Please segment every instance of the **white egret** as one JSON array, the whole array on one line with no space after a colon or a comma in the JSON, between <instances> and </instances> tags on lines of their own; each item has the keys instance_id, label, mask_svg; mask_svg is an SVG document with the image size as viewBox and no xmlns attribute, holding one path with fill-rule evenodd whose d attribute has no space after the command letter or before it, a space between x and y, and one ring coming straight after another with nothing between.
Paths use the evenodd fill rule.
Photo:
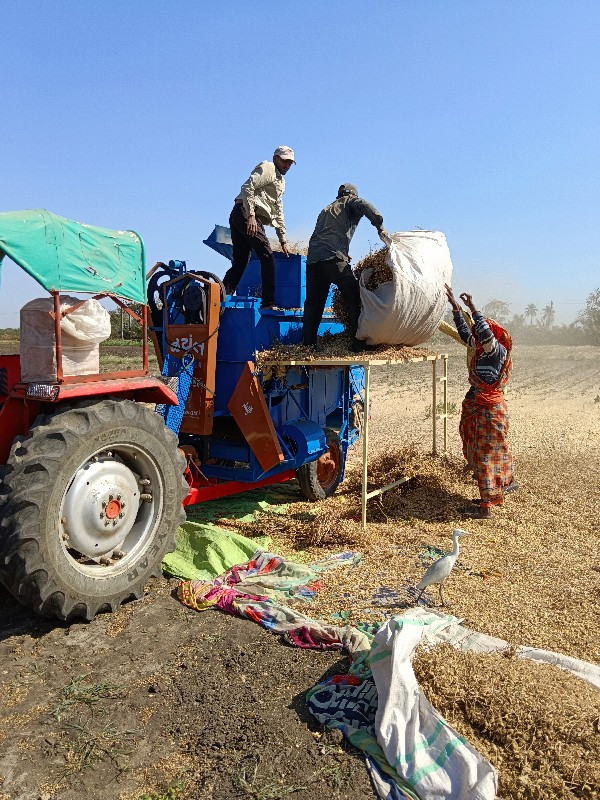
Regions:
<instances>
[{"instance_id":1,"label":"white egret","mask_svg":"<svg viewBox=\"0 0 600 800\"><path fill-rule=\"evenodd\" d=\"M442 587L452 570L459 554L459 544L458 540L460 536L467 535L467 532L461 529L454 529L453 534L453 548L452 552L438 559L432 564L427 569L417 586L420 591L417 600L417 604L427 586L438 583L439 587L440 598L442 607L446 605L443 598Z\"/></svg>"}]
</instances>

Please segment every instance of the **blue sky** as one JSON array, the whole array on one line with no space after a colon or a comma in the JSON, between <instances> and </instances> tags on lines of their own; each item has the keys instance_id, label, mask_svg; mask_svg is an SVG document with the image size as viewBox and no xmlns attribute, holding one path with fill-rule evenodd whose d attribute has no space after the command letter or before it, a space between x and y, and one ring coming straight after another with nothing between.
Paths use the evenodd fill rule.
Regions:
<instances>
[{"instance_id":1,"label":"blue sky","mask_svg":"<svg viewBox=\"0 0 600 800\"><path fill-rule=\"evenodd\" d=\"M361 195L379 207L388 230L435 229L446 233L453 261L455 289L472 291L482 303L494 298L510 301L513 314L532 301L540 308L554 300L558 322L570 322L600 282L600 4L596 2L477 2L447 1L343 2L171 2L120 0L53 2L3 0L2 81L2 167L0 211L40 207L93 225L136 229L145 239L149 267L157 260L184 259L191 266L223 273L228 263L201 243L215 223L226 224L235 194L254 166L282 143L294 147L298 162L288 174L284 206L290 240L307 240L318 213L345 180L357 184ZM17 324L20 305L44 291L11 263L5 263L0 294L0 328ZM360 258L378 238L368 221L361 222L350 252Z\"/></svg>"}]
</instances>

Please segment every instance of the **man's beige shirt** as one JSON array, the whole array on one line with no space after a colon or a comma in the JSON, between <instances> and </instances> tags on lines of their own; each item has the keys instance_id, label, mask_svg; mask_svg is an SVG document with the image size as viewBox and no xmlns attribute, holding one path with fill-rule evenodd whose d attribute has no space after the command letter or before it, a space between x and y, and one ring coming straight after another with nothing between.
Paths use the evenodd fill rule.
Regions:
<instances>
[{"instance_id":1,"label":"man's beige shirt","mask_svg":"<svg viewBox=\"0 0 600 800\"><path fill-rule=\"evenodd\" d=\"M235 198L242 201L248 215L254 215L264 224L272 226L276 229L278 238L282 243L286 241L286 233L283 210L282 197L285 190L285 180L283 176L271 161L263 161L255 167L247 181L242 185L240 194Z\"/></svg>"}]
</instances>

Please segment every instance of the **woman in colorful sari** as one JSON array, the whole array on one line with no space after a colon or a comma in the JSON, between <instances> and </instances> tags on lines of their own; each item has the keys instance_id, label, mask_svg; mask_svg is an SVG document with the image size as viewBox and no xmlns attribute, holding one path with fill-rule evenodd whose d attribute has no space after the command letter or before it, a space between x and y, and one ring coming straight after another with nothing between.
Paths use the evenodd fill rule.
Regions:
<instances>
[{"instance_id":1,"label":"woman in colorful sari","mask_svg":"<svg viewBox=\"0 0 600 800\"><path fill-rule=\"evenodd\" d=\"M512 368L512 341L508 332L494 320L485 318L475 307L471 295L464 293L459 296L471 313L474 325L470 331L450 287L446 285L447 296L452 308L456 328L463 342L474 351L469 364L469 382L471 387L463 400L460 427L464 456L479 487L480 499L474 501L474 507L464 511L475 518L486 519L492 516L491 507L502 505L505 492L514 490L519 487L514 478L512 455L507 440L509 421L503 390L509 379Z\"/></svg>"}]
</instances>

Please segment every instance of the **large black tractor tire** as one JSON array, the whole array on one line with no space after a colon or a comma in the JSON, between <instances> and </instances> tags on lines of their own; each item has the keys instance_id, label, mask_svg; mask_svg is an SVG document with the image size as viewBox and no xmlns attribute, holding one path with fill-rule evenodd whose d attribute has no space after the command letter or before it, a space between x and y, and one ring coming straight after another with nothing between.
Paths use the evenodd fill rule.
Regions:
<instances>
[{"instance_id":1,"label":"large black tractor tire","mask_svg":"<svg viewBox=\"0 0 600 800\"><path fill-rule=\"evenodd\" d=\"M337 431L325 427L324 431L328 450L317 460L304 464L296 470L296 476L301 490L305 497L312 501L322 500L333 495L339 485L343 471L344 461L344 455L340 438Z\"/></svg>"},{"instance_id":2,"label":"large black tractor tire","mask_svg":"<svg viewBox=\"0 0 600 800\"><path fill-rule=\"evenodd\" d=\"M75 406L52 415L38 417L28 434L14 442L0 489L0 581L23 604L44 615L66 620L79 617L91 621L99 612L115 610L125 600L141 597L148 577L161 574L162 557L174 549L174 532L185 516L181 503L188 489L183 474L186 463L174 435L155 412L133 401L109 399Z\"/></svg>"}]
</instances>

